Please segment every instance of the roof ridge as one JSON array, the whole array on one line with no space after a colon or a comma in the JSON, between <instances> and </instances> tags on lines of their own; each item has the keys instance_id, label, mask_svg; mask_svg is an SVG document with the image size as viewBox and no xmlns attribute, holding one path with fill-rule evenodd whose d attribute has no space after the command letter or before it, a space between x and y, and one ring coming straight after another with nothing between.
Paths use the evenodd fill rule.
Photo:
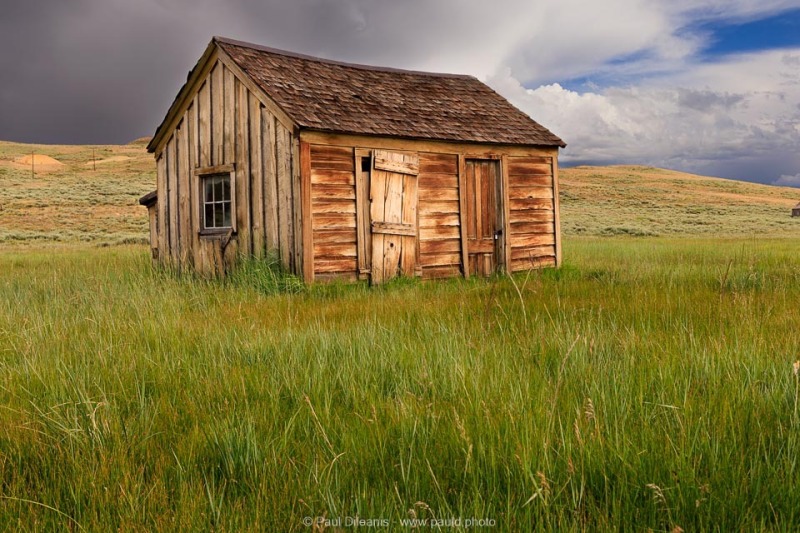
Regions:
<instances>
[{"instance_id":1,"label":"roof ridge","mask_svg":"<svg viewBox=\"0 0 800 533\"><path fill-rule=\"evenodd\" d=\"M369 65L364 64L352 63L313 56L265 46L253 43L228 38L220 36L214 36L213 41L219 43L227 44L244 48L295 58L327 64L370 71L418 75L442 78L469 79L479 81L475 76L464 74L442 73Z\"/></svg>"}]
</instances>

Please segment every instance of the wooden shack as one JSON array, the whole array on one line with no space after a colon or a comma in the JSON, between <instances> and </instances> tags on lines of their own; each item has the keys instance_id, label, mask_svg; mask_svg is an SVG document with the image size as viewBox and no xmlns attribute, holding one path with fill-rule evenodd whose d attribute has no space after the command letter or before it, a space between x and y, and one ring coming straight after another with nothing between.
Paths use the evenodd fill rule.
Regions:
<instances>
[{"instance_id":1,"label":"wooden shack","mask_svg":"<svg viewBox=\"0 0 800 533\"><path fill-rule=\"evenodd\" d=\"M791 216L794 217L800 217L800 203L798 203L793 209L792 207Z\"/></svg>"},{"instance_id":2,"label":"wooden shack","mask_svg":"<svg viewBox=\"0 0 800 533\"><path fill-rule=\"evenodd\" d=\"M240 257L272 257L308 282L330 278L367 279L376 284L399 275L427 278L481 275L561 264L558 189L558 149L566 144L474 77L406 71L335 62L215 37L189 76L147 148L157 161L157 190L149 201L153 255L160 263L180 269L194 269L207 274L222 274Z\"/></svg>"}]
</instances>

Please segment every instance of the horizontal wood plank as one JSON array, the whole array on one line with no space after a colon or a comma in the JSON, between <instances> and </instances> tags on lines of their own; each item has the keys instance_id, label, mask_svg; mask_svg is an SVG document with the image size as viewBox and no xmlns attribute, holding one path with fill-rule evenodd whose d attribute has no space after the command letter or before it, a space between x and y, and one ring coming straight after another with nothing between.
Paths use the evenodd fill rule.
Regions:
<instances>
[{"instance_id":1,"label":"horizontal wood plank","mask_svg":"<svg viewBox=\"0 0 800 533\"><path fill-rule=\"evenodd\" d=\"M555 245L555 238L554 234L526 235L518 235L512 234L510 239L512 248L519 247L533 247L545 245Z\"/></svg>"},{"instance_id":2,"label":"horizontal wood plank","mask_svg":"<svg viewBox=\"0 0 800 533\"><path fill-rule=\"evenodd\" d=\"M329 229L334 228L345 229L343 228L352 229L355 233L356 223L356 217L355 213L351 214L339 213L327 213L327 214L313 215L313 223L314 229Z\"/></svg>"},{"instance_id":3,"label":"horizontal wood plank","mask_svg":"<svg viewBox=\"0 0 800 533\"><path fill-rule=\"evenodd\" d=\"M301 139L309 143L368 149L382 149L400 151L411 151L418 152L422 155L433 154L459 154L464 153L466 143L460 142L415 140L392 137L382 137L366 135L344 134L306 130L301 130ZM495 158L501 153L513 157L551 157L557 155L559 147L551 146L527 146L503 144L485 144L477 143L468 145L468 158Z\"/></svg>"},{"instance_id":4,"label":"horizontal wood plank","mask_svg":"<svg viewBox=\"0 0 800 533\"><path fill-rule=\"evenodd\" d=\"M425 228L419 228L419 236L421 240L440 239L455 239L460 237L460 230L458 226L441 226L443 227Z\"/></svg>"},{"instance_id":5,"label":"horizontal wood plank","mask_svg":"<svg viewBox=\"0 0 800 533\"><path fill-rule=\"evenodd\" d=\"M543 245L545 246L521 247L512 247L512 255L511 253L512 260L517 260L533 258L539 258L549 256L555 256L555 249L553 245Z\"/></svg>"},{"instance_id":6,"label":"horizontal wood plank","mask_svg":"<svg viewBox=\"0 0 800 533\"><path fill-rule=\"evenodd\" d=\"M455 253L438 253L434 254L422 253L420 255L420 264L423 268L428 267L446 266L455 265L460 265L461 259L461 254L457 252Z\"/></svg>"},{"instance_id":7,"label":"horizontal wood plank","mask_svg":"<svg viewBox=\"0 0 800 533\"><path fill-rule=\"evenodd\" d=\"M346 185L355 186L355 175L353 171L325 169L312 169L311 176L312 190L314 185Z\"/></svg>"},{"instance_id":8,"label":"horizontal wood plank","mask_svg":"<svg viewBox=\"0 0 800 533\"><path fill-rule=\"evenodd\" d=\"M356 232L352 231L330 230L313 231L313 242L316 244L355 244L357 240Z\"/></svg>"},{"instance_id":9,"label":"horizontal wood plank","mask_svg":"<svg viewBox=\"0 0 800 533\"><path fill-rule=\"evenodd\" d=\"M551 187L515 187L513 186L509 188L509 199L531 199L535 198L544 199L553 199L553 191Z\"/></svg>"},{"instance_id":10,"label":"horizontal wood plank","mask_svg":"<svg viewBox=\"0 0 800 533\"><path fill-rule=\"evenodd\" d=\"M510 213L510 224L529 223L554 222L555 219L553 210L537 209L539 210L512 210Z\"/></svg>"},{"instance_id":11,"label":"horizontal wood plank","mask_svg":"<svg viewBox=\"0 0 800 533\"><path fill-rule=\"evenodd\" d=\"M419 225L426 228L442 226L460 226L460 218L459 214L431 213L433 214L427 214L419 217Z\"/></svg>"},{"instance_id":12,"label":"horizontal wood plank","mask_svg":"<svg viewBox=\"0 0 800 533\"><path fill-rule=\"evenodd\" d=\"M357 257L357 249L355 243L323 244L316 242L314 244L314 257L317 258L353 258Z\"/></svg>"},{"instance_id":13,"label":"horizontal wood plank","mask_svg":"<svg viewBox=\"0 0 800 533\"><path fill-rule=\"evenodd\" d=\"M457 164L457 154L424 152L419 154L420 160L420 164L425 163L441 162L453 164Z\"/></svg>"},{"instance_id":14,"label":"horizontal wood plank","mask_svg":"<svg viewBox=\"0 0 800 533\"><path fill-rule=\"evenodd\" d=\"M420 199L427 202L434 201L458 201L459 197L458 190L453 188L437 188L433 189L419 189L418 194Z\"/></svg>"},{"instance_id":15,"label":"horizontal wood plank","mask_svg":"<svg viewBox=\"0 0 800 533\"><path fill-rule=\"evenodd\" d=\"M345 185L318 185L312 188L312 199L342 199L355 200L356 196L355 188L353 186Z\"/></svg>"},{"instance_id":16,"label":"horizontal wood plank","mask_svg":"<svg viewBox=\"0 0 800 533\"><path fill-rule=\"evenodd\" d=\"M461 248L461 244L460 240L451 239L449 240L420 240L420 254L432 254L449 253L460 252Z\"/></svg>"},{"instance_id":17,"label":"horizontal wood plank","mask_svg":"<svg viewBox=\"0 0 800 533\"><path fill-rule=\"evenodd\" d=\"M509 158L509 165L520 164L524 165L527 164L541 164L550 165L553 160L549 157L541 157L537 156L531 157L517 157L519 156Z\"/></svg>"},{"instance_id":18,"label":"horizontal wood plank","mask_svg":"<svg viewBox=\"0 0 800 533\"><path fill-rule=\"evenodd\" d=\"M317 272L321 274L327 273L342 272L349 272L356 273L357 269L357 258L337 258L315 257L314 263L315 271L315 279L320 279L316 277Z\"/></svg>"},{"instance_id":19,"label":"horizontal wood plank","mask_svg":"<svg viewBox=\"0 0 800 533\"><path fill-rule=\"evenodd\" d=\"M354 153L352 148L348 147L341 147L325 145L311 144L310 149L312 168L315 161L354 161Z\"/></svg>"},{"instance_id":20,"label":"horizontal wood plank","mask_svg":"<svg viewBox=\"0 0 800 533\"><path fill-rule=\"evenodd\" d=\"M512 235L519 234L548 234L554 232L554 226L552 222L515 222L512 220L510 227Z\"/></svg>"},{"instance_id":21,"label":"horizontal wood plank","mask_svg":"<svg viewBox=\"0 0 800 533\"><path fill-rule=\"evenodd\" d=\"M375 150L373 153L373 167L377 170L383 170L389 172L415 176L419 174L419 157L415 154L399 154L382 150Z\"/></svg>"},{"instance_id":22,"label":"horizontal wood plank","mask_svg":"<svg viewBox=\"0 0 800 533\"><path fill-rule=\"evenodd\" d=\"M416 229L413 224L395 223L379 221L376 221L371 223L371 230L373 234L403 235L406 236L416 236Z\"/></svg>"},{"instance_id":23,"label":"horizontal wood plank","mask_svg":"<svg viewBox=\"0 0 800 533\"><path fill-rule=\"evenodd\" d=\"M550 164L540 164L524 162L512 158L509 163L509 175L543 174L552 174L552 168Z\"/></svg>"},{"instance_id":24,"label":"horizontal wood plank","mask_svg":"<svg viewBox=\"0 0 800 533\"><path fill-rule=\"evenodd\" d=\"M442 174L420 174L418 178L418 186L420 191L423 190L439 188L445 188L457 190L458 186L458 175Z\"/></svg>"},{"instance_id":25,"label":"horizontal wood plank","mask_svg":"<svg viewBox=\"0 0 800 533\"><path fill-rule=\"evenodd\" d=\"M235 164L225 164L213 166L198 168L193 170L193 176L201 176L219 174L228 174L234 172L235 168Z\"/></svg>"},{"instance_id":26,"label":"horizontal wood plank","mask_svg":"<svg viewBox=\"0 0 800 533\"><path fill-rule=\"evenodd\" d=\"M437 213L459 213L459 201L427 201L420 197L419 206L419 213L422 215Z\"/></svg>"},{"instance_id":27,"label":"horizontal wood plank","mask_svg":"<svg viewBox=\"0 0 800 533\"><path fill-rule=\"evenodd\" d=\"M333 170L354 172L354 160L312 160L312 166L311 164L312 171L317 170Z\"/></svg>"},{"instance_id":28,"label":"horizontal wood plank","mask_svg":"<svg viewBox=\"0 0 800 533\"><path fill-rule=\"evenodd\" d=\"M434 173L449 174L455 175L458 171L457 166L457 156L453 155L445 155L421 154L420 159L420 174Z\"/></svg>"},{"instance_id":29,"label":"horizontal wood plank","mask_svg":"<svg viewBox=\"0 0 800 533\"><path fill-rule=\"evenodd\" d=\"M509 175L509 185L511 188L520 187L552 187L553 183L551 174L538 175L530 174L524 175Z\"/></svg>"},{"instance_id":30,"label":"horizontal wood plank","mask_svg":"<svg viewBox=\"0 0 800 533\"><path fill-rule=\"evenodd\" d=\"M312 200L312 211L315 216L318 214L333 213L344 213L356 215L356 204L355 200L328 198L324 199L316 199Z\"/></svg>"},{"instance_id":31,"label":"horizontal wood plank","mask_svg":"<svg viewBox=\"0 0 800 533\"><path fill-rule=\"evenodd\" d=\"M546 199L535 198L531 199L509 199L510 211L544 209L549 210L553 210L553 199Z\"/></svg>"}]
</instances>

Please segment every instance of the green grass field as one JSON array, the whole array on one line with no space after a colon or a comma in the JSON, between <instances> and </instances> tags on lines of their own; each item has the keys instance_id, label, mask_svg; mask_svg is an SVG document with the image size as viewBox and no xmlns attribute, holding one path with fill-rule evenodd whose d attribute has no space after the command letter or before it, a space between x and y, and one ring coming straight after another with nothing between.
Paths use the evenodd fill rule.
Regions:
<instances>
[{"instance_id":1,"label":"green grass field","mask_svg":"<svg viewBox=\"0 0 800 533\"><path fill-rule=\"evenodd\" d=\"M146 213L135 201L154 187L154 164L140 142L123 147L36 146L0 143L0 531L347 531L359 516L363 530L621 531L795 531L800 529L800 378L793 364L800 359L800 221L788 217L798 191L640 167L580 167L561 171L565 267L513 277L428 283L401 280L380 288L333 284L307 287L261 263L242 264L227 280L207 281L152 269L148 256ZM58 160L32 176L22 157L34 153Z\"/></svg>"},{"instance_id":2,"label":"green grass field","mask_svg":"<svg viewBox=\"0 0 800 533\"><path fill-rule=\"evenodd\" d=\"M347 517L390 521L383 529L406 530L400 519L462 519L484 519L497 531L556 530L696 531L793 530L800 528L800 410L800 383L792 365L800 356L800 255L793 239L571 238L565 240L566 267L507 278L429 283L402 281L378 289L333 284L306 288L258 264L246 265L228 280L208 282L152 270L144 246L6 251L0 258L0 499L0 529L96 531L200 530L309 531L303 517L327 517L317 530L346 530Z\"/></svg>"}]
</instances>

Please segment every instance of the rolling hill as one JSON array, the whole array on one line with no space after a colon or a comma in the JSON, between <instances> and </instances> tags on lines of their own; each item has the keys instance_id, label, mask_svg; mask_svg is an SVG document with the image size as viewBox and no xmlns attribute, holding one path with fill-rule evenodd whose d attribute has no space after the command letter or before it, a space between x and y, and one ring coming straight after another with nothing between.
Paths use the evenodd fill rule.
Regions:
<instances>
[{"instance_id":1,"label":"rolling hill","mask_svg":"<svg viewBox=\"0 0 800 533\"><path fill-rule=\"evenodd\" d=\"M147 242L146 212L137 202L138 198L155 187L155 167L152 157L144 151L147 139L140 139L127 145L86 146L33 145L0 141L0 244L84 243L105 244ZM800 219L791 219L790 211L800 198L800 190L687 174L669 170L636 166L561 168L561 204L564 235L608 236L613 235L653 236L667 235L734 236L800 236Z\"/></svg>"}]
</instances>

